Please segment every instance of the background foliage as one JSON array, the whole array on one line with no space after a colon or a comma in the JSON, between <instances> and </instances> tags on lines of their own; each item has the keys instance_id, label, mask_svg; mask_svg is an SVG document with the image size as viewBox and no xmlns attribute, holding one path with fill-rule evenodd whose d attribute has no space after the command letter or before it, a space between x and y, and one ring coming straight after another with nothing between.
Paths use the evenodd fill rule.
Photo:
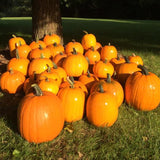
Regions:
<instances>
[{"instance_id":1,"label":"background foliage","mask_svg":"<svg viewBox=\"0 0 160 160\"><path fill-rule=\"evenodd\" d=\"M136 0L132 1L128 0L60 0L61 2L61 15L64 17L72 17L93 18L100 18L131 19L150 19L159 20L160 18L159 9L160 11L160 1L158 0ZM1 0L0 3L0 17L12 17L19 16L17 17L31 16L32 14L31 0Z\"/></svg>"}]
</instances>

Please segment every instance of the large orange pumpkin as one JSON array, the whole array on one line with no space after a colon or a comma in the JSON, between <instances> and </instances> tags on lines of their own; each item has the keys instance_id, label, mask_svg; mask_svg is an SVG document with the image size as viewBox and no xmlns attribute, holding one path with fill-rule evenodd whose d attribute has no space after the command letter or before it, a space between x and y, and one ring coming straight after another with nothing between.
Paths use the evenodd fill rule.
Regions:
<instances>
[{"instance_id":1,"label":"large orange pumpkin","mask_svg":"<svg viewBox=\"0 0 160 160\"><path fill-rule=\"evenodd\" d=\"M44 38L43 39L43 40L46 45L46 46L56 43L56 44L60 44L61 40L59 35L55 34L46 34Z\"/></svg>"},{"instance_id":2,"label":"large orange pumpkin","mask_svg":"<svg viewBox=\"0 0 160 160\"><path fill-rule=\"evenodd\" d=\"M104 91L102 86L100 84L100 90L98 92L94 92L90 94L87 100L86 109L86 115L89 122L94 125L98 127L109 127L113 125L116 121L118 117L118 108L115 99L114 99L112 94L109 92Z\"/></svg>"},{"instance_id":3,"label":"large orange pumpkin","mask_svg":"<svg viewBox=\"0 0 160 160\"><path fill-rule=\"evenodd\" d=\"M137 72L136 72L129 76L126 82L125 87L125 97L126 103L130 105L139 110L148 111L152 110L158 107L158 106L160 102L160 79L154 73L148 72L148 70L143 66L137 66L142 70Z\"/></svg>"},{"instance_id":4,"label":"large orange pumpkin","mask_svg":"<svg viewBox=\"0 0 160 160\"><path fill-rule=\"evenodd\" d=\"M50 141L52 140L59 135L64 125L64 111L60 99L54 94L53 93L44 91L42 92L38 86L34 84L33 87L34 87L36 92L34 93L27 94L21 101L19 105L17 114L18 124L18 128L21 135L21 136L29 142L40 143Z\"/></svg>"}]
</instances>

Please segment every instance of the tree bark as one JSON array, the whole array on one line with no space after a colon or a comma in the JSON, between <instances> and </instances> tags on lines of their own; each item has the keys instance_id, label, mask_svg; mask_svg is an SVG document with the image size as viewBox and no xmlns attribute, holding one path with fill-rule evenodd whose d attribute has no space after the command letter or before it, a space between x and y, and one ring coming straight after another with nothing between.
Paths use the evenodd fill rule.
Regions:
<instances>
[{"instance_id":1,"label":"tree bark","mask_svg":"<svg viewBox=\"0 0 160 160\"><path fill-rule=\"evenodd\" d=\"M60 36L61 40L61 44L63 44L62 23L61 19L60 4L60 0L32 0L32 37L34 41L38 36L39 39L43 39L46 34L56 34Z\"/></svg>"}]
</instances>

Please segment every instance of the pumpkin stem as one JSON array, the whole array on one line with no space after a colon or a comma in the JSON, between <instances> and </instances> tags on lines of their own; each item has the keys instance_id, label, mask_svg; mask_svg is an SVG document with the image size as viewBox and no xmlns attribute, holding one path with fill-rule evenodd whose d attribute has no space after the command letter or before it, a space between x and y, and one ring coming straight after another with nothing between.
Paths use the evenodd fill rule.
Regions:
<instances>
[{"instance_id":1,"label":"pumpkin stem","mask_svg":"<svg viewBox=\"0 0 160 160\"><path fill-rule=\"evenodd\" d=\"M88 34L88 32L84 30L82 31L86 34Z\"/></svg>"},{"instance_id":2,"label":"pumpkin stem","mask_svg":"<svg viewBox=\"0 0 160 160\"><path fill-rule=\"evenodd\" d=\"M142 66L143 65L138 65L138 69L139 68L142 70L142 74L147 75L149 75L149 73L146 67Z\"/></svg>"},{"instance_id":3,"label":"pumpkin stem","mask_svg":"<svg viewBox=\"0 0 160 160\"><path fill-rule=\"evenodd\" d=\"M53 46L56 47L57 45L56 41L54 44L53 42Z\"/></svg>"},{"instance_id":4,"label":"pumpkin stem","mask_svg":"<svg viewBox=\"0 0 160 160\"><path fill-rule=\"evenodd\" d=\"M14 72L12 68L10 68L9 71L10 74L13 74Z\"/></svg>"},{"instance_id":5,"label":"pumpkin stem","mask_svg":"<svg viewBox=\"0 0 160 160\"><path fill-rule=\"evenodd\" d=\"M108 72L107 75L106 83L107 81L107 83L111 83L111 76Z\"/></svg>"},{"instance_id":6,"label":"pumpkin stem","mask_svg":"<svg viewBox=\"0 0 160 160\"><path fill-rule=\"evenodd\" d=\"M51 73L51 67L47 64L46 63L47 67L47 72L50 73Z\"/></svg>"},{"instance_id":7,"label":"pumpkin stem","mask_svg":"<svg viewBox=\"0 0 160 160\"><path fill-rule=\"evenodd\" d=\"M109 41L108 46L111 46L111 43Z\"/></svg>"},{"instance_id":8,"label":"pumpkin stem","mask_svg":"<svg viewBox=\"0 0 160 160\"><path fill-rule=\"evenodd\" d=\"M73 49L73 54L76 55L77 53L76 49L74 47Z\"/></svg>"},{"instance_id":9,"label":"pumpkin stem","mask_svg":"<svg viewBox=\"0 0 160 160\"><path fill-rule=\"evenodd\" d=\"M72 42L75 43L76 42L75 39L72 39Z\"/></svg>"},{"instance_id":10,"label":"pumpkin stem","mask_svg":"<svg viewBox=\"0 0 160 160\"><path fill-rule=\"evenodd\" d=\"M41 57L39 58L44 58L43 52L42 54L41 52Z\"/></svg>"},{"instance_id":11,"label":"pumpkin stem","mask_svg":"<svg viewBox=\"0 0 160 160\"><path fill-rule=\"evenodd\" d=\"M134 53L132 53L132 56L135 57L137 55Z\"/></svg>"},{"instance_id":12,"label":"pumpkin stem","mask_svg":"<svg viewBox=\"0 0 160 160\"><path fill-rule=\"evenodd\" d=\"M100 93L104 93L104 90L102 84L99 84L99 91Z\"/></svg>"},{"instance_id":13,"label":"pumpkin stem","mask_svg":"<svg viewBox=\"0 0 160 160\"><path fill-rule=\"evenodd\" d=\"M118 53L117 56L117 60L120 60L120 57Z\"/></svg>"},{"instance_id":14,"label":"pumpkin stem","mask_svg":"<svg viewBox=\"0 0 160 160\"><path fill-rule=\"evenodd\" d=\"M55 64L57 63L52 62L53 64L53 68L56 69L59 67Z\"/></svg>"},{"instance_id":15,"label":"pumpkin stem","mask_svg":"<svg viewBox=\"0 0 160 160\"><path fill-rule=\"evenodd\" d=\"M15 52L16 56L16 59L20 59L19 54L18 48L16 48L16 54Z\"/></svg>"},{"instance_id":16,"label":"pumpkin stem","mask_svg":"<svg viewBox=\"0 0 160 160\"><path fill-rule=\"evenodd\" d=\"M61 52L58 54L62 55L65 53Z\"/></svg>"},{"instance_id":17,"label":"pumpkin stem","mask_svg":"<svg viewBox=\"0 0 160 160\"><path fill-rule=\"evenodd\" d=\"M130 63L129 59L125 56L124 57L124 58L126 62L126 63Z\"/></svg>"},{"instance_id":18,"label":"pumpkin stem","mask_svg":"<svg viewBox=\"0 0 160 160\"><path fill-rule=\"evenodd\" d=\"M90 77L91 77L89 70L87 70L87 76Z\"/></svg>"},{"instance_id":19,"label":"pumpkin stem","mask_svg":"<svg viewBox=\"0 0 160 160\"><path fill-rule=\"evenodd\" d=\"M107 60L106 57L104 62L106 65L107 61Z\"/></svg>"},{"instance_id":20,"label":"pumpkin stem","mask_svg":"<svg viewBox=\"0 0 160 160\"><path fill-rule=\"evenodd\" d=\"M43 93L39 86L37 86L39 85L35 83L30 86L33 87L35 91L35 95L38 96L42 96L43 94Z\"/></svg>"},{"instance_id":21,"label":"pumpkin stem","mask_svg":"<svg viewBox=\"0 0 160 160\"><path fill-rule=\"evenodd\" d=\"M85 57L88 62L89 65L90 63L90 61L88 57L86 55Z\"/></svg>"},{"instance_id":22,"label":"pumpkin stem","mask_svg":"<svg viewBox=\"0 0 160 160\"><path fill-rule=\"evenodd\" d=\"M16 35L12 34L12 37L15 38L16 38Z\"/></svg>"},{"instance_id":23,"label":"pumpkin stem","mask_svg":"<svg viewBox=\"0 0 160 160\"><path fill-rule=\"evenodd\" d=\"M93 52L95 50L93 46L90 47L90 48Z\"/></svg>"},{"instance_id":24,"label":"pumpkin stem","mask_svg":"<svg viewBox=\"0 0 160 160\"><path fill-rule=\"evenodd\" d=\"M67 80L69 83L71 88L74 88L74 81L72 80L74 80L73 77L72 77L67 76ZM71 79L69 78L73 78Z\"/></svg>"},{"instance_id":25,"label":"pumpkin stem","mask_svg":"<svg viewBox=\"0 0 160 160\"><path fill-rule=\"evenodd\" d=\"M43 50L43 49L42 45L39 45L39 49L42 50Z\"/></svg>"}]
</instances>

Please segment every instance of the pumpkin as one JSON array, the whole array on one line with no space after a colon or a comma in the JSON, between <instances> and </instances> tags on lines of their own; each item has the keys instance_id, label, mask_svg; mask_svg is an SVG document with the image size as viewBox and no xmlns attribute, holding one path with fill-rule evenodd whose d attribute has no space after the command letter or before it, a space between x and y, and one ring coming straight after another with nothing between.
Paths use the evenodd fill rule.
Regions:
<instances>
[{"instance_id":1,"label":"pumpkin","mask_svg":"<svg viewBox=\"0 0 160 160\"><path fill-rule=\"evenodd\" d=\"M12 68L14 70L20 71L22 73L26 76L27 76L28 68L30 61L26 58L20 58L19 55L18 49L16 49L16 58L14 58L10 59L7 65L7 70L10 70Z\"/></svg>"},{"instance_id":2,"label":"pumpkin","mask_svg":"<svg viewBox=\"0 0 160 160\"><path fill-rule=\"evenodd\" d=\"M55 80L51 78L45 77L46 78L38 81L38 85L41 89L43 91L48 91L54 93L56 96L59 90L59 85Z\"/></svg>"},{"instance_id":3,"label":"pumpkin","mask_svg":"<svg viewBox=\"0 0 160 160\"><path fill-rule=\"evenodd\" d=\"M113 125L116 121L118 117L118 108L115 99L114 99L112 94L109 92L104 91L102 86L100 84L100 88L99 91L91 93L89 96L87 100L86 107L86 116L89 122L94 125L98 127L109 127Z\"/></svg>"},{"instance_id":4,"label":"pumpkin","mask_svg":"<svg viewBox=\"0 0 160 160\"><path fill-rule=\"evenodd\" d=\"M50 92L44 91L42 92L38 85L34 84L31 86L35 88L35 93L30 93L25 96L21 101L18 107L17 115L18 127L20 133L23 138L29 142L40 143L50 141L57 137L60 133L63 128L64 124L64 112L61 101L60 100L56 95Z\"/></svg>"},{"instance_id":5,"label":"pumpkin","mask_svg":"<svg viewBox=\"0 0 160 160\"><path fill-rule=\"evenodd\" d=\"M63 45L55 43L53 44L47 46L47 47L50 51L52 55L52 57L55 57L57 54L62 53L64 52L64 48Z\"/></svg>"},{"instance_id":6,"label":"pumpkin","mask_svg":"<svg viewBox=\"0 0 160 160\"><path fill-rule=\"evenodd\" d=\"M42 54L43 56L43 58L51 58L52 56L52 55L51 51L47 48L42 48L41 44L39 47L40 48L36 48L31 51L29 55L29 59L32 60L37 58L41 58Z\"/></svg>"},{"instance_id":7,"label":"pumpkin","mask_svg":"<svg viewBox=\"0 0 160 160\"><path fill-rule=\"evenodd\" d=\"M140 71L140 69L138 68L136 63L130 62L126 56L124 56L125 60L125 63L120 63L122 64L118 65L116 72L116 77L119 82L120 82L123 87L125 86L125 83L127 79L129 76L130 75L137 71Z\"/></svg>"},{"instance_id":8,"label":"pumpkin","mask_svg":"<svg viewBox=\"0 0 160 160\"><path fill-rule=\"evenodd\" d=\"M62 52L60 52L60 53L54 56L52 60L57 66L62 67L62 66L64 59L68 56Z\"/></svg>"},{"instance_id":9,"label":"pumpkin","mask_svg":"<svg viewBox=\"0 0 160 160\"><path fill-rule=\"evenodd\" d=\"M134 53L133 52L131 56L128 56L129 61L132 62L136 63L138 65L143 65L143 61L142 58Z\"/></svg>"},{"instance_id":10,"label":"pumpkin","mask_svg":"<svg viewBox=\"0 0 160 160\"><path fill-rule=\"evenodd\" d=\"M11 39L9 39L9 45L10 55L11 57L15 57L15 50L18 46L26 44L25 40L21 37L17 37L14 35L13 34Z\"/></svg>"},{"instance_id":11,"label":"pumpkin","mask_svg":"<svg viewBox=\"0 0 160 160\"><path fill-rule=\"evenodd\" d=\"M66 57L63 62L62 66L65 70L68 76L78 77L83 74L87 73L88 68L88 64L89 65L87 60L86 59L83 55L79 54L74 50L73 54Z\"/></svg>"},{"instance_id":12,"label":"pumpkin","mask_svg":"<svg viewBox=\"0 0 160 160\"><path fill-rule=\"evenodd\" d=\"M88 34L85 30L84 32L85 34L82 38L81 43L84 49L87 50L92 47L95 47L96 45L96 38L94 34Z\"/></svg>"},{"instance_id":13,"label":"pumpkin","mask_svg":"<svg viewBox=\"0 0 160 160\"><path fill-rule=\"evenodd\" d=\"M107 58L104 62L100 60L101 61L99 61L93 65L93 73L99 78L106 78L107 73L108 73L112 76L114 72L114 68L112 64L111 63L107 61Z\"/></svg>"},{"instance_id":14,"label":"pumpkin","mask_svg":"<svg viewBox=\"0 0 160 160\"><path fill-rule=\"evenodd\" d=\"M115 99L116 102L118 107L120 107L123 102L124 98L124 92L122 87L120 83L117 81L111 78L111 76L108 72L107 74L107 78L105 80L101 80L97 81L92 85L90 89L90 93L99 91L100 87L99 89L99 85L102 85L104 91L110 92Z\"/></svg>"},{"instance_id":15,"label":"pumpkin","mask_svg":"<svg viewBox=\"0 0 160 160\"><path fill-rule=\"evenodd\" d=\"M104 46L103 48L102 46L101 52L100 56L101 54L101 59L103 62L106 58L109 62L112 58L116 58L117 56L117 50L115 46L114 46L109 43L109 44Z\"/></svg>"},{"instance_id":16,"label":"pumpkin","mask_svg":"<svg viewBox=\"0 0 160 160\"><path fill-rule=\"evenodd\" d=\"M82 119L84 114L85 97L85 95L82 89L77 87L74 87L74 85L72 81L70 81L70 86L67 86L60 89L58 93L58 97L61 99L63 108L64 108L65 121L68 122L74 122Z\"/></svg>"},{"instance_id":17,"label":"pumpkin","mask_svg":"<svg viewBox=\"0 0 160 160\"><path fill-rule=\"evenodd\" d=\"M90 66L91 65L94 64L100 60L100 54L96 49L95 51L94 47L92 47L86 51L84 55L86 57L88 57L89 61Z\"/></svg>"},{"instance_id":18,"label":"pumpkin","mask_svg":"<svg viewBox=\"0 0 160 160\"><path fill-rule=\"evenodd\" d=\"M53 64L51 60L47 58L43 58L43 55L41 58L37 58L32 60L29 65L28 70L28 75L30 76L34 74L35 72L37 75L41 73L47 69L47 66L53 67Z\"/></svg>"},{"instance_id":19,"label":"pumpkin","mask_svg":"<svg viewBox=\"0 0 160 160\"><path fill-rule=\"evenodd\" d=\"M41 40L40 41L38 37L37 36L36 40L31 42L29 46L32 48L30 49L35 49L40 47L38 46L42 46L42 48L46 48L46 44Z\"/></svg>"},{"instance_id":20,"label":"pumpkin","mask_svg":"<svg viewBox=\"0 0 160 160\"><path fill-rule=\"evenodd\" d=\"M10 70L3 73L0 78L0 86L2 91L5 92L12 94L14 94L20 92L22 90L25 79L24 73L23 75L20 71L18 71L11 69Z\"/></svg>"},{"instance_id":21,"label":"pumpkin","mask_svg":"<svg viewBox=\"0 0 160 160\"><path fill-rule=\"evenodd\" d=\"M39 74L37 77L37 81L40 81L46 79L46 77L50 79L53 79L59 86L61 84L62 80L59 74L60 73L58 73L52 68L47 64L46 67L47 65L47 69Z\"/></svg>"},{"instance_id":22,"label":"pumpkin","mask_svg":"<svg viewBox=\"0 0 160 160\"><path fill-rule=\"evenodd\" d=\"M87 73L80 76L78 80L79 81L81 82L87 87L88 91L89 91L92 86L95 82L99 80L98 77L97 77L93 74L89 72L89 69Z\"/></svg>"},{"instance_id":23,"label":"pumpkin","mask_svg":"<svg viewBox=\"0 0 160 160\"><path fill-rule=\"evenodd\" d=\"M43 40L46 45L46 46L56 43L56 44L60 44L61 40L59 36L56 34L48 34L44 36Z\"/></svg>"},{"instance_id":24,"label":"pumpkin","mask_svg":"<svg viewBox=\"0 0 160 160\"><path fill-rule=\"evenodd\" d=\"M127 104L135 108L136 109L144 111L149 111L153 110L158 107L158 106L160 102L160 80L158 76L151 72L148 72L148 71L144 66L140 65L138 65L141 71L138 71L134 73L128 77L125 86L125 99Z\"/></svg>"},{"instance_id":25,"label":"pumpkin","mask_svg":"<svg viewBox=\"0 0 160 160\"><path fill-rule=\"evenodd\" d=\"M73 51L73 47L76 51L77 52L81 54L85 53L84 52L84 49L81 43L79 42L74 41L76 40L72 40L72 42L68 42L65 47L65 52L67 55L71 55Z\"/></svg>"}]
</instances>

